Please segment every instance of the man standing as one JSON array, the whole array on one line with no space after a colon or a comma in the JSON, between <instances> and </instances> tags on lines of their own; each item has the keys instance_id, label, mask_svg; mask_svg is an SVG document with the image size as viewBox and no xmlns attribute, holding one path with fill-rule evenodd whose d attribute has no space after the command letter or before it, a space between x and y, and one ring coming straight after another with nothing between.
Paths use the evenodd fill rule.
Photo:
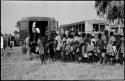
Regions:
<instances>
[{"instance_id":1,"label":"man standing","mask_svg":"<svg viewBox=\"0 0 125 81\"><path fill-rule=\"evenodd\" d=\"M10 48L12 48L12 47L14 44L14 38L15 37L11 36L11 33L8 40Z\"/></svg>"},{"instance_id":2,"label":"man standing","mask_svg":"<svg viewBox=\"0 0 125 81\"><path fill-rule=\"evenodd\" d=\"M105 30L104 33L101 38L105 43L107 45L109 40L108 31L109 30Z\"/></svg>"},{"instance_id":3,"label":"man standing","mask_svg":"<svg viewBox=\"0 0 125 81\"><path fill-rule=\"evenodd\" d=\"M34 43L36 43L38 39L40 33L41 33L39 28L40 27L36 26L36 22L33 22L32 28L32 32L31 41Z\"/></svg>"},{"instance_id":4,"label":"man standing","mask_svg":"<svg viewBox=\"0 0 125 81\"><path fill-rule=\"evenodd\" d=\"M56 54L56 59L60 59L60 54L61 42L61 36L60 38L59 32L56 33L58 34L55 38L56 42L57 41Z\"/></svg>"},{"instance_id":5,"label":"man standing","mask_svg":"<svg viewBox=\"0 0 125 81\"><path fill-rule=\"evenodd\" d=\"M4 51L3 47L4 43L3 35L1 33L1 55L4 55Z\"/></svg>"}]
</instances>

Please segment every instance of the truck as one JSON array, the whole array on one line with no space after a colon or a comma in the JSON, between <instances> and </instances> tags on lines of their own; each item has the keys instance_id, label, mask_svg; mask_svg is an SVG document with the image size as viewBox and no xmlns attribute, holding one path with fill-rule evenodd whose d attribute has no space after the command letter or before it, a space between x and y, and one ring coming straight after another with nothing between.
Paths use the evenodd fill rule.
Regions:
<instances>
[{"instance_id":1,"label":"truck","mask_svg":"<svg viewBox=\"0 0 125 81\"><path fill-rule=\"evenodd\" d=\"M20 28L19 26L20 34L20 43L22 46L22 42L26 39L25 38L31 34L32 32L32 26L33 22L36 22L40 29L42 33L42 36L47 36L48 39L50 39L52 33L55 33L58 29L58 21L55 20L55 18L49 17L25 17L21 19L19 23Z\"/></svg>"}]
</instances>

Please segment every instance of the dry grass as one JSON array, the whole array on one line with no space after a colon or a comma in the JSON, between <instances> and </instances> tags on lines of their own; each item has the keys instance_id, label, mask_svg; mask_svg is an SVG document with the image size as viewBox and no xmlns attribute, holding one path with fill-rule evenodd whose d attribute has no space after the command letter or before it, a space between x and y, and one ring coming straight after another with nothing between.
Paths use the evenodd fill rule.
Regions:
<instances>
[{"instance_id":1,"label":"dry grass","mask_svg":"<svg viewBox=\"0 0 125 81\"><path fill-rule=\"evenodd\" d=\"M31 61L27 61L26 59L26 55L22 55L21 52L20 48L16 48L12 50L10 56L6 55L1 57L1 79L4 80L37 80L59 80L57 79L66 80L75 80L80 79L78 80L95 79L99 80L106 79L124 79L124 66L117 64L115 66L111 66L107 65L105 66L98 64L92 64L80 63L82 64L74 63L63 63L59 62L51 63L47 62L49 63L45 65L44 64L42 65L39 59L34 59Z\"/></svg>"}]
</instances>

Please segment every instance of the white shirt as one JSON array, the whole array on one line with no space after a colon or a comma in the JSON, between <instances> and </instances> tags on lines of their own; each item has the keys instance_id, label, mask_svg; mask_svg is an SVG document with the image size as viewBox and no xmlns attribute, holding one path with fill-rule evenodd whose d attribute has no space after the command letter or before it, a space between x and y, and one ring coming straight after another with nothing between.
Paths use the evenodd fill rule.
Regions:
<instances>
[{"instance_id":1,"label":"white shirt","mask_svg":"<svg viewBox=\"0 0 125 81\"><path fill-rule=\"evenodd\" d=\"M37 33L40 33L40 29L38 28L36 28Z\"/></svg>"},{"instance_id":2,"label":"white shirt","mask_svg":"<svg viewBox=\"0 0 125 81\"><path fill-rule=\"evenodd\" d=\"M60 50L61 44L61 38L58 34L55 38L55 41L56 39L58 41L57 48L55 49Z\"/></svg>"},{"instance_id":3,"label":"white shirt","mask_svg":"<svg viewBox=\"0 0 125 81\"><path fill-rule=\"evenodd\" d=\"M73 40L74 39L70 38L70 42L73 42Z\"/></svg>"},{"instance_id":4,"label":"white shirt","mask_svg":"<svg viewBox=\"0 0 125 81\"><path fill-rule=\"evenodd\" d=\"M66 40L67 44L71 42L71 39L70 38L66 38L68 39Z\"/></svg>"},{"instance_id":5,"label":"white shirt","mask_svg":"<svg viewBox=\"0 0 125 81\"><path fill-rule=\"evenodd\" d=\"M58 40L56 41L61 42L61 38L58 34L55 38L55 40Z\"/></svg>"},{"instance_id":6,"label":"white shirt","mask_svg":"<svg viewBox=\"0 0 125 81\"><path fill-rule=\"evenodd\" d=\"M78 41L78 37L76 37L78 36L74 37L74 41Z\"/></svg>"},{"instance_id":7,"label":"white shirt","mask_svg":"<svg viewBox=\"0 0 125 81\"><path fill-rule=\"evenodd\" d=\"M63 42L66 41L66 38L63 38L62 40Z\"/></svg>"},{"instance_id":8,"label":"white shirt","mask_svg":"<svg viewBox=\"0 0 125 81\"><path fill-rule=\"evenodd\" d=\"M96 39L94 38L91 39L91 43L93 46L93 42L96 42Z\"/></svg>"},{"instance_id":9,"label":"white shirt","mask_svg":"<svg viewBox=\"0 0 125 81\"><path fill-rule=\"evenodd\" d=\"M66 38L63 38L61 42L61 46L65 41L66 43Z\"/></svg>"},{"instance_id":10,"label":"white shirt","mask_svg":"<svg viewBox=\"0 0 125 81\"><path fill-rule=\"evenodd\" d=\"M3 48L3 46L4 40L2 36L1 37L1 48Z\"/></svg>"}]
</instances>

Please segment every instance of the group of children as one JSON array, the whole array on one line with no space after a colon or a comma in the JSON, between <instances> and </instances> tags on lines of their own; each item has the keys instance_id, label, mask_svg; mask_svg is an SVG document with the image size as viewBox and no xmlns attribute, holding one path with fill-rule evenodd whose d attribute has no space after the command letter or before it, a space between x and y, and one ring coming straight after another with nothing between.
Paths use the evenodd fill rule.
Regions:
<instances>
[{"instance_id":1,"label":"group of children","mask_svg":"<svg viewBox=\"0 0 125 81\"><path fill-rule=\"evenodd\" d=\"M107 61L111 60L111 62L115 61L111 59L113 59L117 58L118 60L119 53L118 55L118 50L120 54L120 52L117 46L118 46L119 43L119 49L120 47L121 41L120 43L116 42L116 39L113 33L114 32L110 32L110 36L107 30L103 33L105 34L98 33L100 34L88 34L84 33L80 34L76 32L75 34L69 33L67 35L65 34L64 33L62 37L59 36L61 35L57 35L55 38L55 41L57 41L57 45L55 46L56 52L55 56L57 60L62 60L62 62L67 61L84 62L94 62L107 63Z\"/></svg>"}]
</instances>

